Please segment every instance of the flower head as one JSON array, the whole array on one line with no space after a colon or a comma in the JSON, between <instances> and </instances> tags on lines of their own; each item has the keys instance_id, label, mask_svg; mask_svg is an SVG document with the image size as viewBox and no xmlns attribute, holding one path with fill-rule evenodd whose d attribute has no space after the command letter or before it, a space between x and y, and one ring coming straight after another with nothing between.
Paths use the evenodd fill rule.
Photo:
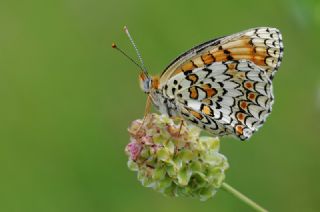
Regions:
<instances>
[{"instance_id":1,"label":"flower head","mask_svg":"<svg viewBox=\"0 0 320 212\"><path fill-rule=\"evenodd\" d=\"M168 196L190 196L200 198L200 200L205 200L213 196L221 185L225 178L225 171L229 166L226 157L219 153L219 139L211 137L200 137L200 129L194 126L179 125L175 124L173 120L164 115L150 114L145 121L139 120L134 121L128 129L131 139L125 150L129 157L128 166L130 170L137 171L139 181L143 186L150 187Z\"/></svg>"}]
</instances>

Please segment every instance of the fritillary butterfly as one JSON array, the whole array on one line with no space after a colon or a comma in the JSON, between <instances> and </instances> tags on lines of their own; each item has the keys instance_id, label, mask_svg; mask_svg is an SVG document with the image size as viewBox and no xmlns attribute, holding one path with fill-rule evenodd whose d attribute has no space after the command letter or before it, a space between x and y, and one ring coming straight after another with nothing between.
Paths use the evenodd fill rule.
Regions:
<instances>
[{"instance_id":1,"label":"fritillary butterfly","mask_svg":"<svg viewBox=\"0 0 320 212\"><path fill-rule=\"evenodd\" d=\"M233 135L243 140L250 138L263 124L270 113L274 101L272 83L274 76L280 65L283 55L283 46L281 34L277 28L258 27L203 43L183 53L167 66L159 78L149 76L142 61L142 71L139 77L142 90L149 95L153 103L161 113L170 116L178 116L217 136ZM134 45L131 35L127 32L131 41Z\"/></svg>"}]
</instances>

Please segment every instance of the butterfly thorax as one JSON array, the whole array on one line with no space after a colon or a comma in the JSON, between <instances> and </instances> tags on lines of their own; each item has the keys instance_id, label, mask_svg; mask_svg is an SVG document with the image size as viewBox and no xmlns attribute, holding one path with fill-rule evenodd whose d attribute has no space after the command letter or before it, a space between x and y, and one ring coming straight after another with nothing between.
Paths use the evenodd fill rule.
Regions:
<instances>
[{"instance_id":1,"label":"butterfly thorax","mask_svg":"<svg viewBox=\"0 0 320 212\"><path fill-rule=\"evenodd\" d=\"M165 114L171 117L173 116L177 116L177 109L176 104L173 97L172 99L171 99L163 95L163 91L160 87L159 78L158 76L150 76L152 77L147 76L143 73L142 72L139 76L140 86L143 91L151 97L153 103L160 113Z\"/></svg>"},{"instance_id":2,"label":"butterfly thorax","mask_svg":"<svg viewBox=\"0 0 320 212\"><path fill-rule=\"evenodd\" d=\"M151 89L150 94L149 94L151 98L153 103L155 106L159 111L162 114L168 115L170 117L176 116L180 116L178 108L177 108L175 99L171 99L163 95L163 91L160 89Z\"/></svg>"}]
</instances>

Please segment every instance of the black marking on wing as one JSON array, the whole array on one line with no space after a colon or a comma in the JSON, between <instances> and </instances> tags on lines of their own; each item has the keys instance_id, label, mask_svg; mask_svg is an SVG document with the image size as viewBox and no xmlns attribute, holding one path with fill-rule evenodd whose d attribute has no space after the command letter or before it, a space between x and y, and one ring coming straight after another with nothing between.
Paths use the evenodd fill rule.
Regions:
<instances>
[{"instance_id":1,"label":"black marking on wing","mask_svg":"<svg viewBox=\"0 0 320 212\"><path fill-rule=\"evenodd\" d=\"M221 39L227 36L222 36L208 41L200 44L196 46L185 52L173 60L164 70L160 76L160 78L165 73L167 69L179 60L189 54L195 51L196 55L197 54L206 48L210 46L219 45L221 43Z\"/></svg>"},{"instance_id":2,"label":"black marking on wing","mask_svg":"<svg viewBox=\"0 0 320 212\"><path fill-rule=\"evenodd\" d=\"M209 78L208 77L212 72L212 70L208 68L203 68L202 70L207 72L206 76L205 77L205 78Z\"/></svg>"}]
</instances>

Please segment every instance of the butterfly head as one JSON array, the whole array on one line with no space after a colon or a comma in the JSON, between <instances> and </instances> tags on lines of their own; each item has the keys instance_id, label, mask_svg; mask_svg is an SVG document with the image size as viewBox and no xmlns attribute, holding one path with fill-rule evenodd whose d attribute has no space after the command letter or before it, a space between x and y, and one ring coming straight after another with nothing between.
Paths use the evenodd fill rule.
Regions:
<instances>
[{"instance_id":1,"label":"butterfly head","mask_svg":"<svg viewBox=\"0 0 320 212\"><path fill-rule=\"evenodd\" d=\"M148 76L145 72L141 72L139 76L139 80L141 89L146 93L149 94L152 89L158 89L159 83L159 77L152 77Z\"/></svg>"}]
</instances>

